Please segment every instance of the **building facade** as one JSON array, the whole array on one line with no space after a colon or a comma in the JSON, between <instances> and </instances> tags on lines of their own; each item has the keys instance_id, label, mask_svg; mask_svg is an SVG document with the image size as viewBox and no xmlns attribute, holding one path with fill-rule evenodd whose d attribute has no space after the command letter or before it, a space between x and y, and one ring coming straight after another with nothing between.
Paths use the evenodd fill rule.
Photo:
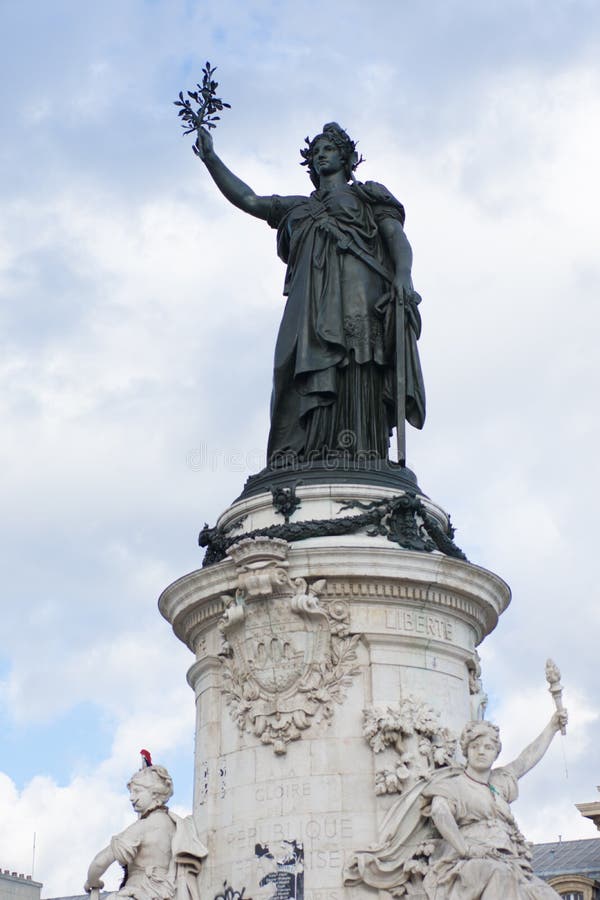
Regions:
<instances>
[{"instance_id":1,"label":"building facade","mask_svg":"<svg viewBox=\"0 0 600 900\"><path fill-rule=\"evenodd\" d=\"M564 900L600 900L600 838L538 844L533 846L533 867L536 874L548 882Z\"/></svg>"},{"instance_id":2,"label":"building facade","mask_svg":"<svg viewBox=\"0 0 600 900\"><path fill-rule=\"evenodd\" d=\"M33 880L31 875L26 875L5 869L0 871L0 900L40 900L40 896L42 884Z\"/></svg>"}]
</instances>

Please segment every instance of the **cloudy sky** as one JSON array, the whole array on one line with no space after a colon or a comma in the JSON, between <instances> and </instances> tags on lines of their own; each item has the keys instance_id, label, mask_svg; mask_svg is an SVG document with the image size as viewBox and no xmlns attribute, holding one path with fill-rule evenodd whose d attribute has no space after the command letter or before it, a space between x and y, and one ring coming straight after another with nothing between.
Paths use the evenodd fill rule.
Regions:
<instances>
[{"instance_id":1,"label":"cloudy sky","mask_svg":"<svg viewBox=\"0 0 600 900\"><path fill-rule=\"evenodd\" d=\"M165 585L201 564L196 533L228 504L264 461L273 345L281 313L283 272L269 227L227 206L180 132L171 100L198 80L206 58L219 65L220 94L232 104L216 133L217 150L260 193L304 193L310 188L297 148L332 118L348 128L366 158L359 177L383 182L404 202L424 323L421 351L428 395L428 421L422 434L409 430L409 464L430 496L451 512L460 544L471 560L500 574L513 588L513 603L481 650L491 718L502 727L507 760L543 725L552 708L543 675L548 654L561 665L572 726L525 782L516 812L526 836L537 841L598 836L572 805L597 798L600 717L598 559L598 365L600 90L600 7L595 0L330 0L221 0L220 4L188 0L1 0L0 331L2 634L0 645L0 867L30 873L36 833L35 872L47 896L80 892L88 860L131 817L124 788L144 745L175 774L177 809L191 808L193 696L184 679L191 657L156 611L156 598Z\"/></svg>"}]
</instances>

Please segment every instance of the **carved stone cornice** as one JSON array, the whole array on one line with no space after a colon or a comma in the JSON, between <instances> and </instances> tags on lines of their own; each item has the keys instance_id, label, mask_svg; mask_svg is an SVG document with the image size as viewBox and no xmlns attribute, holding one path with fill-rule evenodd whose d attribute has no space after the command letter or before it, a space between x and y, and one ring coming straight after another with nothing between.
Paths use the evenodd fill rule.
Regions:
<instances>
[{"instance_id":1,"label":"carved stone cornice","mask_svg":"<svg viewBox=\"0 0 600 900\"><path fill-rule=\"evenodd\" d=\"M576 804L575 805L583 817L590 819L595 825L600 832L600 801L594 801L592 802Z\"/></svg>"},{"instance_id":2,"label":"carved stone cornice","mask_svg":"<svg viewBox=\"0 0 600 900\"><path fill-rule=\"evenodd\" d=\"M509 586L494 573L473 564L441 555L397 550L379 544L375 547L363 539L352 537L341 541L337 539L323 539L304 542L302 546L296 546L290 555L290 570L292 574L297 568L321 573L327 580L327 593L343 596L351 602L353 597L364 602L407 601L448 612L471 625L476 630L476 644L496 627L499 616L509 605L511 596Z\"/></svg>"},{"instance_id":3,"label":"carved stone cornice","mask_svg":"<svg viewBox=\"0 0 600 900\"><path fill-rule=\"evenodd\" d=\"M209 569L193 571L178 579L166 588L159 597L158 604L159 610L165 619L171 624L175 635L195 653L194 639L198 633L209 627L219 619L225 608L224 596L236 591L237 583L237 575L232 561L228 559Z\"/></svg>"},{"instance_id":4,"label":"carved stone cornice","mask_svg":"<svg viewBox=\"0 0 600 900\"><path fill-rule=\"evenodd\" d=\"M496 627L498 617L510 603L510 590L503 580L486 569L439 554L399 550L384 539L354 535L341 538L317 538L290 545L287 557L287 572L290 578L323 578L327 580L324 597L346 599L351 605L353 599L369 604L404 601L448 613L468 623L475 631L475 644L479 642ZM239 585L237 570L232 558L213 566L193 572L179 579L165 590L159 600L160 611L171 624L177 636L194 652L196 641L200 633L215 625L223 613L226 603L224 596L234 594Z\"/></svg>"},{"instance_id":5,"label":"carved stone cornice","mask_svg":"<svg viewBox=\"0 0 600 900\"><path fill-rule=\"evenodd\" d=\"M209 672L219 673L221 669L221 658L218 656L205 654L190 667L187 673L187 681L191 688L195 690L196 685L200 679L204 678Z\"/></svg>"}]
</instances>

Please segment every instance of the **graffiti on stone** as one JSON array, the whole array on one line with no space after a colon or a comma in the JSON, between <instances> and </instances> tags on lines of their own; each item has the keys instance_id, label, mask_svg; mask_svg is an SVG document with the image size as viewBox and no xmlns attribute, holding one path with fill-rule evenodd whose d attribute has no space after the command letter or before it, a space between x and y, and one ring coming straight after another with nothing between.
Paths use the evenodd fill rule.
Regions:
<instances>
[{"instance_id":1,"label":"graffiti on stone","mask_svg":"<svg viewBox=\"0 0 600 900\"><path fill-rule=\"evenodd\" d=\"M271 892L264 900L304 900L304 852L303 843L294 839L282 841L278 844L264 844L256 843L255 848L255 855L259 864L259 888L269 887Z\"/></svg>"}]
</instances>

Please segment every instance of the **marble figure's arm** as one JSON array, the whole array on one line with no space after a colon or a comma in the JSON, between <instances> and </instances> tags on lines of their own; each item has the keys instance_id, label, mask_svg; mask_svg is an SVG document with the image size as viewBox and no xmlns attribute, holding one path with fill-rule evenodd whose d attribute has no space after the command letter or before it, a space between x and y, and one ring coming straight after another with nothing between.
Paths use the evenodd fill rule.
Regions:
<instances>
[{"instance_id":1,"label":"marble figure's arm","mask_svg":"<svg viewBox=\"0 0 600 900\"><path fill-rule=\"evenodd\" d=\"M471 844L467 844L462 835L446 799L440 796L433 797L431 809L431 818L436 828L442 837L455 849L459 856L468 858L485 855L485 848L480 848Z\"/></svg>"},{"instance_id":2,"label":"marble figure's arm","mask_svg":"<svg viewBox=\"0 0 600 900\"><path fill-rule=\"evenodd\" d=\"M216 185L228 201L241 210L256 217L267 220L271 206L272 198L259 196L246 184L227 168L215 152L212 137L206 129L199 129L196 145L199 155Z\"/></svg>"},{"instance_id":3,"label":"marble figure's arm","mask_svg":"<svg viewBox=\"0 0 600 900\"><path fill-rule=\"evenodd\" d=\"M96 855L90 864L84 889L85 893L90 893L93 888L103 889L104 884L100 879L100 877L116 859L109 845Z\"/></svg>"},{"instance_id":4,"label":"marble figure's arm","mask_svg":"<svg viewBox=\"0 0 600 900\"><path fill-rule=\"evenodd\" d=\"M533 768L542 758L546 752L556 733L567 724L568 716L566 710L555 712L549 722L537 738L527 746L515 760L507 765L505 768L510 769L517 779L521 778L525 774Z\"/></svg>"},{"instance_id":5,"label":"marble figure's arm","mask_svg":"<svg viewBox=\"0 0 600 900\"><path fill-rule=\"evenodd\" d=\"M445 797L437 796L432 800L431 815L432 821L440 834L456 851L461 857L472 858L485 856L487 851L483 845L467 843L462 835Z\"/></svg>"}]
</instances>

